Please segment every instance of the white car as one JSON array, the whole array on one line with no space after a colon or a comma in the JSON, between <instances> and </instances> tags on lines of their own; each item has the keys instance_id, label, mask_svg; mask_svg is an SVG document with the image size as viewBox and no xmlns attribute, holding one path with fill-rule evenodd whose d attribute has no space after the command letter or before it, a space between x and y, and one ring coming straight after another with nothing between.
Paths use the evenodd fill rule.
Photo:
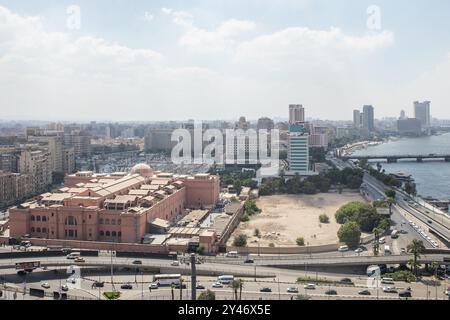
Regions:
<instances>
[{"instance_id":1,"label":"white car","mask_svg":"<svg viewBox=\"0 0 450 320\"><path fill-rule=\"evenodd\" d=\"M73 284L76 284L76 279L74 278L70 278L65 281L68 282L69 282Z\"/></svg>"},{"instance_id":2,"label":"white car","mask_svg":"<svg viewBox=\"0 0 450 320\"><path fill-rule=\"evenodd\" d=\"M152 283L149 285L149 289L158 289L159 287L158 283Z\"/></svg>"},{"instance_id":3,"label":"white car","mask_svg":"<svg viewBox=\"0 0 450 320\"><path fill-rule=\"evenodd\" d=\"M179 266L179 261L173 261L171 264L171 266Z\"/></svg>"},{"instance_id":4,"label":"white car","mask_svg":"<svg viewBox=\"0 0 450 320\"><path fill-rule=\"evenodd\" d=\"M287 292L290 293L299 293L299 292L298 288L294 287L291 287L287 289Z\"/></svg>"},{"instance_id":5,"label":"white car","mask_svg":"<svg viewBox=\"0 0 450 320\"><path fill-rule=\"evenodd\" d=\"M212 288L223 288L223 284L219 282L216 282L212 284Z\"/></svg>"},{"instance_id":6,"label":"white car","mask_svg":"<svg viewBox=\"0 0 450 320\"><path fill-rule=\"evenodd\" d=\"M386 243L386 239L383 237L379 239L379 244L385 244Z\"/></svg>"},{"instance_id":7,"label":"white car","mask_svg":"<svg viewBox=\"0 0 450 320\"><path fill-rule=\"evenodd\" d=\"M303 287L305 288L303 289L312 290L316 289L316 285L314 284L307 284Z\"/></svg>"},{"instance_id":8,"label":"white car","mask_svg":"<svg viewBox=\"0 0 450 320\"><path fill-rule=\"evenodd\" d=\"M406 248L401 248L401 254L406 254L407 252Z\"/></svg>"},{"instance_id":9,"label":"white car","mask_svg":"<svg viewBox=\"0 0 450 320\"><path fill-rule=\"evenodd\" d=\"M384 287L383 290L383 292L388 293L397 293L397 289L393 287Z\"/></svg>"},{"instance_id":10,"label":"white car","mask_svg":"<svg viewBox=\"0 0 450 320\"><path fill-rule=\"evenodd\" d=\"M41 287L46 288L44 289L49 289L51 287L49 283L45 282L46 283L42 283Z\"/></svg>"},{"instance_id":11,"label":"white car","mask_svg":"<svg viewBox=\"0 0 450 320\"><path fill-rule=\"evenodd\" d=\"M361 248L357 248L355 251L355 253L359 253L358 254L363 252L364 250Z\"/></svg>"}]
</instances>

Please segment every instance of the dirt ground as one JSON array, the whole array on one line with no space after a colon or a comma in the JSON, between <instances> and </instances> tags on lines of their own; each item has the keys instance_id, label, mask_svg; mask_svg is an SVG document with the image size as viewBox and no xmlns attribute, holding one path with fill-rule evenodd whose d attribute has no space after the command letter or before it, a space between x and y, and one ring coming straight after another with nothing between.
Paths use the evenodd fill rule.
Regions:
<instances>
[{"instance_id":1,"label":"dirt ground","mask_svg":"<svg viewBox=\"0 0 450 320\"><path fill-rule=\"evenodd\" d=\"M337 210L343 205L353 201L366 201L357 193L345 193L341 194L293 195L280 195L260 197L257 201L257 205L262 211L262 213L254 215L249 222L241 223L235 231L227 244L232 245L234 237L240 234L244 234L248 236L248 246L255 247L259 245L263 247L268 246L272 243L276 246L296 246L296 238L303 237L307 246L314 246L338 243L337 232L340 226L336 221L334 215ZM319 222L319 216L324 213L328 215L331 221L327 224L323 224ZM260 239L254 236L255 229L259 229L261 235Z\"/></svg>"}]
</instances>

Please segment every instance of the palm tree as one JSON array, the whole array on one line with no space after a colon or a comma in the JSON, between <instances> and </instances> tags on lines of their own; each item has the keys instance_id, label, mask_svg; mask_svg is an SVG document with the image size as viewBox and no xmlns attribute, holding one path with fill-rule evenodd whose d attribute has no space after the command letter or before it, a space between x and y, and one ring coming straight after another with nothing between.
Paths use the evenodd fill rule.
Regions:
<instances>
[{"instance_id":1,"label":"palm tree","mask_svg":"<svg viewBox=\"0 0 450 320\"><path fill-rule=\"evenodd\" d=\"M183 288L183 285L184 281L181 277L180 282L180 302L183 298L182 299L183 295L182 297Z\"/></svg>"},{"instance_id":2,"label":"palm tree","mask_svg":"<svg viewBox=\"0 0 450 320\"><path fill-rule=\"evenodd\" d=\"M171 292L172 300L175 300L174 293L175 286L173 283L171 286Z\"/></svg>"},{"instance_id":3,"label":"palm tree","mask_svg":"<svg viewBox=\"0 0 450 320\"><path fill-rule=\"evenodd\" d=\"M425 251L425 247L422 241L415 239L414 239L411 244L409 244L407 248L413 255L413 257L412 266L414 270L414 273L417 277L417 269L418 265L417 261L421 254Z\"/></svg>"},{"instance_id":4,"label":"palm tree","mask_svg":"<svg viewBox=\"0 0 450 320\"><path fill-rule=\"evenodd\" d=\"M244 284L244 280L240 279L238 279L239 283L239 300L242 300L242 292Z\"/></svg>"},{"instance_id":5,"label":"palm tree","mask_svg":"<svg viewBox=\"0 0 450 320\"><path fill-rule=\"evenodd\" d=\"M233 280L231 284L231 288L233 289L234 295L234 299L237 300L238 300L238 293L239 287L240 285L238 280L236 279L234 280Z\"/></svg>"}]
</instances>

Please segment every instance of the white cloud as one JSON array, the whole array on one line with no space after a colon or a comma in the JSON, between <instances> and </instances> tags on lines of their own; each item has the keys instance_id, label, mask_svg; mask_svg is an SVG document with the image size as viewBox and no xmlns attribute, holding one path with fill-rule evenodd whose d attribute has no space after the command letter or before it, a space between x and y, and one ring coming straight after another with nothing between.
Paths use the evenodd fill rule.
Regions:
<instances>
[{"instance_id":1,"label":"white cloud","mask_svg":"<svg viewBox=\"0 0 450 320\"><path fill-rule=\"evenodd\" d=\"M385 54L395 43L394 35L388 31L360 36L350 35L339 29L319 30L294 27L267 34L261 34L256 23L244 20L229 19L209 29L198 27L191 13L164 8L160 11L183 29L178 44L182 47L175 54L169 51L165 54L149 49L136 49L92 36L74 37L68 34L45 31L41 18L19 16L0 6L0 86L2 90L0 116L58 119L91 119L152 120L202 118L229 118L245 115L251 118L262 116L286 116L288 103L303 103L308 109L308 116L351 119L351 110L365 103L374 103L381 114L383 106L388 111L396 108L393 102L393 89L386 86L377 73ZM450 100L446 86L450 72L450 57L435 70L425 73L420 79L411 81L396 92L395 103L414 100L413 94L442 103Z\"/></svg>"}]
</instances>

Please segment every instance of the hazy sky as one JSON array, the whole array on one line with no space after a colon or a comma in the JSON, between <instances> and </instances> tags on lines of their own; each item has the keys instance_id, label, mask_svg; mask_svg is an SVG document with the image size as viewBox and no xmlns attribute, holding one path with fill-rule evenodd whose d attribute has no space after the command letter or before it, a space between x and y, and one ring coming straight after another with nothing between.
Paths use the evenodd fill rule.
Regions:
<instances>
[{"instance_id":1,"label":"hazy sky","mask_svg":"<svg viewBox=\"0 0 450 320\"><path fill-rule=\"evenodd\" d=\"M391 1L339 0L188 0L169 1L147 0L83 0L75 1L53 0L0 0L0 119L75 120L136 120L233 119L243 115L253 120L261 116L288 117L288 103L304 104L308 117L327 119L352 119L352 109L371 103L376 109L376 117L398 116L402 108L412 117L412 105L414 100L432 100L432 116L450 119L450 0L399 0Z\"/></svg>"}]
</instances>

